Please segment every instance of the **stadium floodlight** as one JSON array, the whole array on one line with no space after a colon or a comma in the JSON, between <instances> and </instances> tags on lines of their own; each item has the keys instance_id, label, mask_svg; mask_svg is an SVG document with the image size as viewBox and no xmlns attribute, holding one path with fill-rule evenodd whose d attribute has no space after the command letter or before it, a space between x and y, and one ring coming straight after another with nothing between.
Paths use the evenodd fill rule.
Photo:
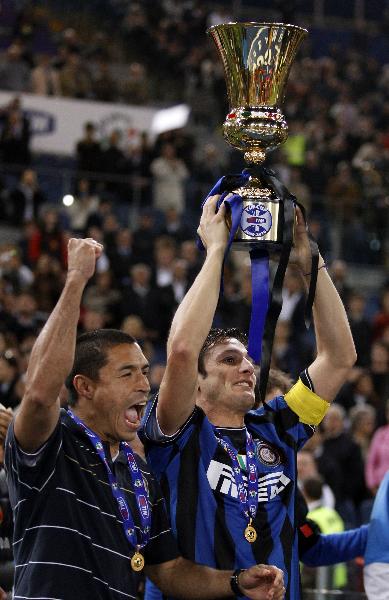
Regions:
<instances>
[{"instance_id":1,"label":"stadium floodlight","mask_svg":"<svg viewBox=\"0 0 389 600\"><path fill-rule=\"evenodd\" d=\"M70 194L65 194L62 200L63 205L68 207L72 205L74 202L74 196Z\"/></svg>"}]
</instances>

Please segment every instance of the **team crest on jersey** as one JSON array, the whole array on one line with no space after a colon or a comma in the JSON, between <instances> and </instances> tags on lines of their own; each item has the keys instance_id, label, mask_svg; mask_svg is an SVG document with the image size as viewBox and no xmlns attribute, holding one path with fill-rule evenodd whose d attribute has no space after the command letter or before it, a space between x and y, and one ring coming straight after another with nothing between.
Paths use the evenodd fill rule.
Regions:
<instances>
[{"instance_id":1,"label":"team crest on jersey","mask_svg":"<svg viewBox=\"0 0 389 600\"><path fill-rule=\"evenodd\" d=\"M281 456L278 450L266 443L262 442L256 442L256 448L257 456L260 462L265 465L270 467L274 467L278 466L281 462Z\"/></svg>"}]
</instances>

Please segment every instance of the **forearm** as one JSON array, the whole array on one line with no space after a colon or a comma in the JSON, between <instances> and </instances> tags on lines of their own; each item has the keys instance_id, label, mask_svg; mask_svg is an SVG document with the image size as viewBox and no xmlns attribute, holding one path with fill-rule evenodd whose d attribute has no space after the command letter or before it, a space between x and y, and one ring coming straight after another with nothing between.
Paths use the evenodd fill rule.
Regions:
<instances>
[{"instance_id":1,"label":"forearm","mask_svg":"<svg viewBox=\"0 0 389 600\"><path fill-rule=\"evenodd\" d=\"M319 268L317 282L313 313L317 350L317 355L315 360L308 370L314 385L315 392L327 401L333 400L341 386L345 382L349 372L356 360L355 348L345 309L336 289L325 268ZM323 265L323 260L320 256L319 267Z\"/></svg>"},{"instance_id":2,"label":"forearm","mask_svg":"<svg viewBox=\"0 0 389 600\"><path fill-rule=\"evenodd\" d=\"M73 363L81 299L83 291L87 281L81 272L74 270L68 274L64 289L58 302L41 332L33 348L31 355L27 372L27 389L34 387L34 395L38 395L42 402L52 404L56 401L61 387L71 369Z\"/></svg>"},{"instance_id":3,"label":"forearm","mask_svg":"<svg viewBox=\"0 0 389 600\"><path fill-rule=\"evenodd\" d=\"M224 598L233 596L229 582L232 571L220 571L193 563L182 558L180 558L170 562L161 569L161 565L152 566L148 566L147 570L147 574L152 580L162 591L166 595L178 598L203 598L207 599L212 598Z\"/></svg>"},{"instance_id":4,"label":"forearm","mask_svg":"<svg viewBox=\"0 0 389 600\"><path fill-rule=\"evenodd\" d=\"M169 354L173 347L186 347L190 341L191 352L197 356L211 327L219 297L221 274L224 252L224 248L220 246L209 250L204 264L195 281L176 311L172 324L169 336L167 350Z\"/></svg>"},{"instance_id":5,"label":"forearm","mask_svg":"<svg viewBox=\"0 0 389 600\"><path fill-rule=\"evenodd\" d=\"M352 367L356 359L356 352L348 320L345 309L337 291L326 269L322 268L318 272L315 300L313 306L313 311L317 350L318 354L326 354L333 362L335 366L339 366Z\"/></svg>"},{"instance_id":6,"label":"forearm","mask_svg":"<svg viewBox=\"0 0 389 600\"><path fill-rule=\"evenodd\" d=\"M359 528L339 533L325 535L321 534L318 540L311 548L301 555L302 562L308 566L323 566L332 565L351 560L364 555L366 547L368 531L368 525L364 525Z\"/></svg>"}]
</instances>

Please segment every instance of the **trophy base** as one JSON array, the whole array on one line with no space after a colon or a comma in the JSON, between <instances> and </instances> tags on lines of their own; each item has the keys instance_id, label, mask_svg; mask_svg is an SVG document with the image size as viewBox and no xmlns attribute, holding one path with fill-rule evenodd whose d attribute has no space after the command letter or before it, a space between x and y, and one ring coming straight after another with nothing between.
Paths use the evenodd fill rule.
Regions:
<instances>
[{"instance_id":1,"label":"trophy base","mask_svg":"<svg viewBox=\"0 0 389 600\"><path fill-rule=\"evenodd\" d=\"M238 194L242 197L242 216L232 244L232 249L250 251L254 249L263 250L274 252L281 250L283 243L283 205L273 190L263 186L261 182L257 177L251 176L245 186L231 191ZM231 218L229 214L227 220L227 225L231 228Z\"/></svg>"}]
</instances>

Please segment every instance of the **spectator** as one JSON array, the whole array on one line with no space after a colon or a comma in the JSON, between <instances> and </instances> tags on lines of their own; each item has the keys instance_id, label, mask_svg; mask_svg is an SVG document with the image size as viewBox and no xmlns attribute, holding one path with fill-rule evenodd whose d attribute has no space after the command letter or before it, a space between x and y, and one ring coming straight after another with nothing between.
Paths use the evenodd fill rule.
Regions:
<instances>
[{"instance_id":1,"label":"spectator","mask_svg":"<svg viewBox=\"0 0 389 600\"><path fill-rule=\"evenodd\" d=\"M65 63L59 72L59 83L62 96L74 98L90 98L92 94L92 82L90 73L80 54L77 50L72 49L67 56Z\"/></svg>"},{"instance_id":2,"label":"spectator","mask_svg":"<svg viewBox=\"0 0 389 600\"><path fill-rule=\"evenodd\" d=\"M183 215L178 212L176 207L171 206L166 209L164 214L165 220L165 224L159 234L169 236L172 238L178 243L193 238L194 233L182 220Z\"/></svg>"},{"instance_id":3,"label":"spectator","mask_svg":"<svg viewBox=\"0 0 389 600\"><path fill-rule=\"evenodd\" d=\"M22 263L22 258L19 252L16 248L11 246L7 248L2 252L0 254L0 277L10 285L11 285L13 290L18 293L27 288L33 283L34 277L33 273L30 268Z\"/></svg>"},{"instance_id":4,"label":"spectator","mask_svg":"<svg viewBox=\"0 0 389 600\"><path fill-rule=\"evenodd\" d=\"M388 339L378 340L372 343L370 358L370 370L375 392L380 400L381 403L385 398L389 398L389 336ZM380 425L384 424L380 420L381 415L378 415ZM389 331L388 326L385 331Z\"/></svg>"},{"instance_id":5,"label":"spectator","mask_svg":"<svg viewBox=\"0 0 389 600\"><path fill-rule=\"evenodd\" d=\"M18 360L15 351L11 349L8 349L0 355L0 403L3 407L12 409L19 405L20 399L16 391L16 387L19 376ZM0 416L2 408L0 405Z\"/></svg>"},{"instance_id":6,"label":"spectator","mask_svg":"<svg viewBox=\"0 0 389 600\"><path fill-rule=\"evenodd\" d=\"M189 288L188 282L187 267L186 262L182 259L175 259L173 266L173 277L171 285L174 297L175 302L178 307Z\"/></svg>"},{"instance_id":7,"label":"spectator","mask_svg":"<svg viewBox=\"0 0 389 600\"><path fill-rule=\"evenodd\" d=\"M355 291L351 291L348 298L346 308L354 341L358 356L356 366L367 367L370 362L370 353L372 333L372 329L371 324L365 315L366 303L365 297L361 294Z\"/></svg>"},{"instance_id":8,"label":"spectator","mask_svg":"<svg viewBox=\"0 0 389 600\"><path fill-rule=\"evenodd\" d=\"M161 150L161 155L152 161L150 168L153 176L153 188L154 206L161 211L165 210L172 205L180 215L185 209L185 191L184 184L189 174L188 170L182 160L177 157L175 147L171 144L165 144Z\"/></svg>"},{"instance_id":9,"label":"spectator","mask_svg":"<svg viewBox=\"0 0 389 600\"><path fill-rule=\"evenodd\" d=\"M2 123L2 128L0 134L0 160L4 163L21 167L25 167L30 164L31 159L30 148L30 122L23 112L20 105L20 99L17 97L13 99L2 113L1 117Z\"/></svg>"},{"instance_id":10,"label":"spectator","mask_svg":"<svg viewBox=\"0 0 389 600\"><path fill-rule=\"evenodd\" d=\"M26 335L33 335L39 332L43 325L46 319L46 315L38 310L38 307L36 299L31 291L25 291L20 293L16 296L13 308L13 313L16 319L15 328L15 332L17 335L19 340L23 339Z\"/></svg>"},{"instance_id":11,"label":"spectator","mask_svg":"<svg viewBox=\"0 0 389 600\"><path fill-rule=\"evenodd\" d=\"M133 243L134 253L138 262L141 261L151 266L153 262L154 252L154 246L157 235L157 230L155 222L155 217L153 211L150 209L140 211L138 221L138 225L133 234Z\"/></svg>"},{"instance_id":12,"label":"spectator","mask_svg":"<svg viewBox=\"0 0 389 600\"><path fill-rule=\"evenodd\" d=\"M351 289L348 282L348 267L345 261L339 259L335 259L331 264L329 270L335 286L343 302L347 305L348 298L351 292Z\"/></svg>"},{"instance_id":13,"label":"spectator","mask_svg":"<svg viewBox=\"0 0 389 600\"><path fill-rule=\"evenodd\" d=\"M365 463L376 424L376 411L374 407L368 404L363 405L357 405L352 408L349 413L350 423L350 430L353 441L357 443L360 448L364 463Z\"/></svg>"},{"instance_id":14,"label":"spectator","mask_svg":"<svg viewBox=\"0 0 389 600\"><path fill-rule=\"evenodd\" d=\"M23 52L21 44L13 41L7 49L4 57L0 65L0 89L21 92L27 92L28 90L30 75L30 69L23 57Z\"/></svg>"},{"instance_id":15,"label":"spectator","mask_svg":"<svg viewBox=\"0 0 389 600\"><path fill-rule=\"evenodd\" d=\"M97 63L97 70L92 79L92 93L95 100L106 102L115 102L117 99L117 83L111 72L111 65L104 56L100 56Z\"/></svg>"},{"instance_id":16,"label":"spectator","mask_svg":"<svg viewBox=\"0 0 389 600\"><path fill-rule=\"evenodd\" d=\"M341 406L333 404L328 411L322 423L323 437L322 449L318 461L319 471L333 490L336 502L335 507L343 519L348 529L357 526L357 509L361 503L368 496L364 481L364 470L361 452L360 448L346 431L345 412Z\"/></svg>"},{"instance_id":17,"label":"spectator","mask_svg":"<svg viewBox=\"0 0 389 600\"><path fill-rule=\"evenodd\" d=\"M77 164L77 171L82 174L82 172L93 172L91 173L99 172L101 165L101 147L99 142L95 139L96 131L94 124L90 122L86 122L84 128L84 135L80 141L79 140L76 146Z\"/></svg>"},{"instance_id":18,"label":"spectator","mask_svg":"<svg viewBox=\"0 0 389 600\"><path fill-rule=\"evenodd\" d=\"M121 228L116 232L114 244L108 249L108 253L112 271L115 279L116 285L120 287L129 283L129 275L131 267L138 261L134 251L133 244L133 236L131 231L126 228Z\"/></svg>"},{"instance_id":19,"label":"spectator","mask_svg":"<svg viewBox=\"0 0 389 600\"><path fill-rule=\"evenodd\" d=\"M202 263L202 257L201 257L197 246L195 240L188 240L181 243L180 252L181 257L185 260L187 264L188 274L188 280L191 284L193 282L201 267Z\"/></svg>"},{"instance_id":20,"label":"spectator","mask_svg":"<svg viewBox=\"0 0 389 600\"><path fill-rule=\"evenodd\" d=\"M373 336L374 340L379 339L383 334L384 329L389 326L389 289L387 286L382 292L380 303L380 308L379 312L375 316L373 322Z\"/></svg>"},{"instance_id":21,"label":"spectator","mask_svg":"<svg viewBox=\"0 0 389 600\"><path fill-rule=\"evenodd\" d=\"M369 448L367 453L365 473L367 485L373 494L376 492L387 471L389 471L389 398L386 402L386 420L387 424L379 428L374 434Z\"/></svg>"},{"instance_id":22,"label":"spectator","mask_svg":"<svg viewBox=\"0 0 389 600\"><path fill-rule=\"evenodd\" d=\"M318 467L313 452L304 448L298 452L297 457L298 485L301 491L304 487L305 481L314 478L320 478ZM323 482L321 491L320 502L321 505L329 508L334 508L335 504L335 497L333 492L329 485Z\"/></svg>"},{"instance_id":23,"label":"spectator","mask_svg":"<svg viewBox=\"0 0 389 600\"><path fill-rule=\"evenodd\" d=\"M40 209L47 199L39 187L36 170L31 169L27 169L22 172L19 183L10 193L9 198L9 219L10 223L18 227L32 220L38 220Z\"/></svg>"},{"instance_id":24,"label":"spectator","mask_svg":"<svg viewBox=\"0 0 389 600\"><path fill-rule=\"evenodd\" d=\"M150 167L153 157L153 152L146 132L142 132L140 138L137 143L128 149L129 159L129 164L128 169L131 170L132 180L132 196L134 204L138 206L150 206L152 202L151 193L151 174Z\"/></svg>"},{"instance_id":25,"label":"spectator","mask_svg":"<svg viewBox=\"0 0 389 600\"><path fill-rule=\"evenodd\" d=\"M152 280L152 273L150 267L144 264L136 264L131 269L131 284L122 288L123 296L121 310L122 319L129 314L139 316L142 320L145 326L148 337L154 340L164 341L166 337L171 320L175 302L172 290L168 287L163 288L153 285Z\"/></svg>"},{"instance_id":26,"label":"spectator","mask_svg":"<svg viewBox=\"0 0 389 600\"><path fill-rule=\"evenodd\" d=\"M142 320L139 316L135 315L128 315L122 322L120 330L132 336L136 333L137 337L136 338L142 349L142 351L149 362L152 363L154 358L154 347L152 341L149 339L147 331Z\"/></svg>"},{"instance_id":27,"label":"spectator","mask_svg":"<svg viewBox=\"0 0 389 600\"><path fill-rule=\"evenodd\" d=\"M166 236L162 236L157 238L155 245L155 253L154 257L155 261L154 266L154 275L156 284L160 287L170 285L173 281L173 268L177 253L176 245L172 237Z\"/></svg>"},{"instance_id":28,"label":"spectator","mask_svg":"<svg viewBox=\"0 0 389 600\"><path fill-rule=\"evenodd\" d=\"M37 262L41 254L45 253L59 261L63 267L66 259L66 245L65 234L60 224L58 211L52 207L48 207L42 214L37 229L33 234L30 240L30 248L29 257L33 264Z\"/></svg>"},{"instance_id":29,"label":"spectator","mask_svg":"<svg viewBox=\"0 0 389 600\"><path fill-rule=\"evenodd\" d=\"M38 310L49 315L59 298L63 278L63 274L60 262L55 258L46 253L44 253L39 256L34 269L34 280L31 288L37 303Z\"/></svg>"},{"instance_id":30,"label":"spectator","mask_svg":"<svg viewBox=\"0 0 389 600\"><path fill-rule=\"evenodd\" d=\"M137 62L133 62L129 65L127 73L122 79L122 80L119 92L119 97L122 102L136 105L140 104L143 105L148 103L150 99L150 79L144 64Z\"/></svg>"},{"instance_id":31,"label":"spectator","mask_svg":"<svg viewBox=\"0 0 389 600\"><path fill-rule=\"evenodd\" d=\"M102 150L101 161L101 171L105 176L104 188L107 194L111 196L114 201L114 204L117 203L120 197L120 191L124 196L125 192L123 183L117 180L117 178L124 175L125 167L125 157L124 153L119 146L121 138L121 132L115 128L109 135L106 147Z\"/></svg>"},{"instance_id":32,"label":"spectator","mask_svg":"<svg viewBox=\"0 0 389 600\"><path fill-rule=\"evenodd\" d=\"M30 79L30 89L32 93L44 96L57 96L61 95L61 89L58 71L52 66L50 55L42 53L36 57L36 66L32 69Z\"/></svg>"},{"instance_id":33,"label":"spectator","mask_svg":"<svg viewBox=\"0 0 389 600\"><path fill-rule=\"evenodd\" d=\"M91 193L90 187L90 183L88 179L82 178L77 183L77 190L72 204L65 207L65 211L70 221L70 227L73 232L80 235L85 235L89 217L97 211L99 204L99 197L95 194Z\"/></svg>"},{"instance_id":34,"label":"spectator","mask_svg":"<svg viewBox=\"0 0 389 600\"><path fill-rule=\"evenodd\" d=\"M119 290L113 286L113 278L110 271L104 271L96 274L94 282L86 288L83 298L82 305L85 308L103 313L106 317L106 325L111 327L118 325L117 315L121 300L121 294Z\"/></svg>"}]
</instances>

